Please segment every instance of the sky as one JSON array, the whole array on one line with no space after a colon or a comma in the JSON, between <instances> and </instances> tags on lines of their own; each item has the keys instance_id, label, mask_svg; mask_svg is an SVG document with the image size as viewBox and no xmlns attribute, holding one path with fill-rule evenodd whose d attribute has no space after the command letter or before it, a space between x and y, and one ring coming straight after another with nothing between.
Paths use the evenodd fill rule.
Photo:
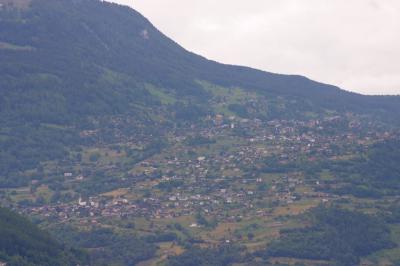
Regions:
<instances>
[{"instance_id":1,"label":"sky","mask_svg":"<svg viewBox=\"0 0 400 266\"><path fill-rule=\"evenodd\" d=\"M275 73L304 75L314 80L339 86L344 89L364 94L400 94L400 0L225 0L111 0L118 3L131 6L150 20L158 29L188 50L223 63L248 66Z\"/></svg>"}]
</instances>

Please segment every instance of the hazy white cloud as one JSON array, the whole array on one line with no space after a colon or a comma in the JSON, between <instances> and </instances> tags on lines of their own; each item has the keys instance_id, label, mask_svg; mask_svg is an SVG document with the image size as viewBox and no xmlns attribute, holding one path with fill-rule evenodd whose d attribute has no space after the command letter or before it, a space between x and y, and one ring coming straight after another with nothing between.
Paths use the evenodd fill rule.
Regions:
<instances>
[{"instance_id":1,"label":"hazy white cloud","mask_svg":"<svg viewBox=\"0 0 400 266\"><path fill-rule=\"evenodd\" d=\"M396 0L254 0L247 1L237 0L113 0L119 3L129 5L151 20L160 30L186 48L214 60L226 63L245 65L273 72L304 75L316 80L337 85L345 89L368 94L400 94L400 1Z\"/></svg>"}]
</instances>

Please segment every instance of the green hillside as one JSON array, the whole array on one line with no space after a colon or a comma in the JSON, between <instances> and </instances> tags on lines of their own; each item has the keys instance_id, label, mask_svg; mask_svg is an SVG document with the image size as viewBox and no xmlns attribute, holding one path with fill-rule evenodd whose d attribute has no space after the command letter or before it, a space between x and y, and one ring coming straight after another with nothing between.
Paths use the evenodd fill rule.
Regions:
<instances>
[{"instance_id":1,"label":"green hillside","mask_svg":"<svg viewBox=\"0 0 400 266\"><path fill-rule=\"evenodd\" d=\"M262 99L254 113L250 112L247 116L264 119L301 117L308 113L322 114L327 111L334 112L353 112L374 116L392 122L398 118L394 114L399 111L400 101L398 97L386 97L364 96L343 91L335 87L315 82L303 77L273 74L244 67L224 65L211 61L187 51L158 31L148 20L130 8L93 0L66 1L62 0L4 1L0 11L0 155L1 185L6 186L24 185L30 178L21 177L17 172L35 168L42 162L51 159L63 159L74 146L84 144L78 133L86 129L96 129L99 120L113 116L127 116L146 124L145 132L159 133L160 120L174 124L180 119L189 120L224 111L208 100L217 92L206 88L204 84L213 84L223 88L239 88ZM240 103L232 102L230 113L244 116L248 113Z\"/></svg>"},{"instance_id":2,"label":"green hillside","mask_svg":"<svg viewBox=\"0 0 400 266\"><path fill-rule=\"evenodd\" d=\"M85 250L93 265L268 265L363 265L396 266L400 260L400 169L398 163L400 159L400 96L366 96L350 92L300 76L274 74L246 67L221 64L189 52L161 33L143 16L131 8L97 0L0 0L0 203L31 217L55 236L58 242L29 222L5 209L0 209L0 261L7 261L11 265L86 265L86 256L59 243Z\"/></svg>"},{"instance_id":3,"label":"green hillside","mask_svg":"<svg viewBox=\"0 0 400 266\"><path fill-rule=\"evenodd\" d=\"M0 208L0 261L5 262L11 266L35 266L77 265L85 262L86 256L78 250L68 249L56 241L47 233L39 229L34 225L23 217L12 212L4 208Z\"/></svg>"}]
</instances>

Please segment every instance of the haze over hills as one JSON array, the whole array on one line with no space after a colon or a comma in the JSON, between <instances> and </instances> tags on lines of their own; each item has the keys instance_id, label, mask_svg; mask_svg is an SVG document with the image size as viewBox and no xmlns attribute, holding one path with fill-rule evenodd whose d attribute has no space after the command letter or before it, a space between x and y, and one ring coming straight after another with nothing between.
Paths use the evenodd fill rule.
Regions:
<instances>
[{"instance_id":1,"label":"haze over hills","mask_svg":"<svg viewBox=\"0 0 400 266\"><path fill-rule=\"evenodd\" d=\"M131 8L95 0L0 0L0 202L36 218L59 238L71 245L88 250L95 265L131 265L146 260L152 265L162 262L171 265L183 265L195 255L200 259L196 265L230 265L234 262L246 263L256 258L270 262L270 256L338 262L349 265L360 262L361 258L397 246L390 239L396 236L399 206L396 197L399 189L398 140L400 96L365 96L313 81L301 76L273 74L245 67L221 64L189 52L161 33L144 17ZM307 211L320 204L337 201L350 212L328 206ZM344 226L328 222L335 214L349 217ZM342 241L347 223L351 223L352 238ZM367 215L352 211L359 204L369 211ZM298 251L298 244L306 238L307 247ZM198 242L204 244L206 249L196 250ZM365 234L358 236L359 228L365 228ZM169 260L169 255L178 255L185 251L183 255ZM327 245L326 237L338 245ZM316 248L323 251L318 257L314 252ZM384 221L375 217L378 212L384 217ZM397 258L394 250L393 261Z\"/></svg>"}]
</instances>

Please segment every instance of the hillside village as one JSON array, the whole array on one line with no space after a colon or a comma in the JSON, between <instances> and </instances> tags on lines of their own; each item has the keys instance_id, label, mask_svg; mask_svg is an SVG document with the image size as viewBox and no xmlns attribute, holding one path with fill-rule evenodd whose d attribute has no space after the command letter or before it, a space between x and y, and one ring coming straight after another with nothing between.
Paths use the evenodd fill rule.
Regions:
<instances>
[{"instance_id":1,"label":"hillside village","mask_svg":"<svg viewBox=\"0 0 400 266\"><path fill-rule=\"evenodd\" d=\"M392 138L397 133L386 129L380 129L378 125L365 125L361 118L352 116L344 117L334 116L319 120L298 121L294 120L275 120L264 122L258 119L243 119L230 116L217 115L208 118L200 124L190 124L184 129L175 129L168 132L168 146L160 152L138 162L123 176L112 180L117 183L115 189L97 194L89 190L83 193L78 193L68 202L53 200L44 204L31 206L23 205L19 208L25 213L64 223L79 222L80 224L99 225L104 218L115 219L132 219L143 217L150 220L175 219L182 217L193 217L199 212L220 222L230 222L257 217L272 217L275 208L307 204L311 207L321 202L335 201L339 196L323 191L324 181L303 171L294 165L313 163L323 160L338 160L351 157L355 150L366 150L372 143ZM63 167L62 178L69 187L79 186L86 182L91 183L96 182L96 178L84 174L85 170L78 171ZM109 175L116 175L120 169L112 164L103 164L100 160L89 163L87 167L96 167ZM144 146L147 139L141 137L137 140L131 136L126 145ZM83 132L82 137L96 138L96 132ZM199 227L203 226L193 221L190 227ZM335 186L334 178L328 183ZM294 210L293 215L299 213Z\"/></svg>"},{"instance_id":2,"label":"hillside village","mask_svg":"<svg viewBox=\"0 0 400 266\"><path fill-rule=\"evenodd\" d=\"M40 265L237 266L273 265L278 266L395 266L400 264L400 96L358 94L296 74L279 74L242 66L223 64L192 52L167 36L138 11L113 1L93 0L0 0L0 230L0 265ZM395 15L393 3L378 9L377 1L366 1L370 23L386 12ZM308 49L302 58L310 64L310 53L315 47L315 38L303 38L307 32L283 36L303 40L298 43ZM314 8L304 8L296 2L295 9L285 4L267 12L277 13L281 6L293 16L299 12L309 18ZM396 55L385 49L360 49L371 58ZM334 22L328 27L312 27L311 36L336 33ZM261 20L252 20L251 12L261 12L253 3L247 7L243 19L259 25ZM337 20L334 9L323 6L322 17ZM261 53L280 43L273 37L274 41L261 48ZM284 20L285 30L292 30L299 26ZM344 56L335 59L343 66L350 62ZM239 56L257 52L244 47ZM333 44L335 38L325 38L323 45ZM386 79L392 77L381 73L375 78ZM327 67L325 78L331 74L333 68ZM343 49L349 43L341 42L337 48ZM364 84L372 80L363 75ZM382 45L375 40L368 45ZM301 60L291 68L302 66ZM387 16L393 26L393 16ZM358 28L366 23L354 23ZM358 78L350 75L351 82Z\"/></svg>"}]
</instances>

